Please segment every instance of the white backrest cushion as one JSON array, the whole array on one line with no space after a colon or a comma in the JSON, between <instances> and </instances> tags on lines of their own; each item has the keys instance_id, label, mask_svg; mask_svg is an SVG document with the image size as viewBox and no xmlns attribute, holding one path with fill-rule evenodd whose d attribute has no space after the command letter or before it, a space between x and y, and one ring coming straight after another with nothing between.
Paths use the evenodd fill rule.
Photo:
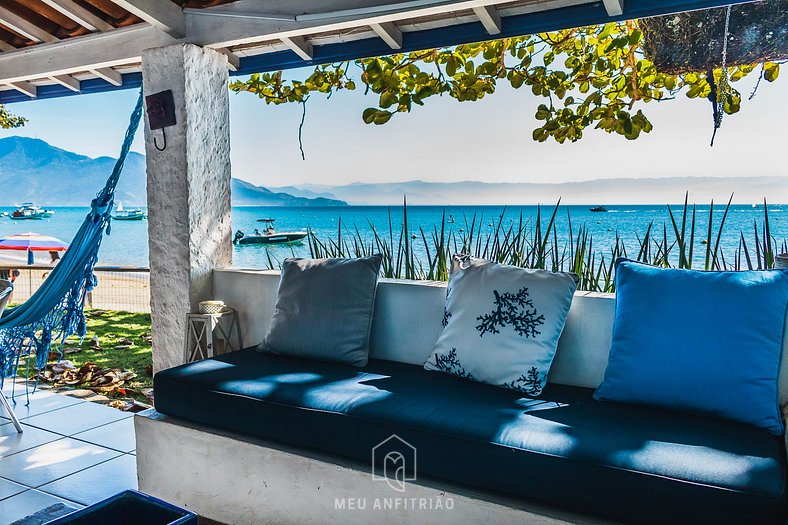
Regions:
<instances>
[{"instance_id":1,"label":"white backrest cushion","mask_svg":"<svg viewBox=\"0 0 788 525\"><path fill-rule=\"evenodd\" d=\"M397 361L422 366L431 353L440 333L447 283L439 282L381 279L378 285L370 341L370 357ZM578 292L574 297L547 382L596 388L603 380L611 343L615 306L615 295L590 292ZM232 269L214 270L214 298L222 300L239 311L243 343L247 346L257 345L265 336L273 314L279 280L279 271ZM780 377L780 403L788 403L788 321L786 331Z\"/></svg>"},{"instance_id":2,"label":"white backrest cushion","mask_svg":"<svg viewBox=\"0 0 788 525\"><path fill-rule=\"evenodd\" d=\"M226 305L236 309L238 313L243 345L247 347L256 345L263 341L268 332L275 308L280 277L280 273L276 271L233 268L231 269L218 269L213 271L213 299L224 301Z\"/></svg>"},{"instance_id":3,"label":"white backrest cushion","mask_svg":"<svg viewBox=\"0 0 788 525\"><path fill-rule=\"evenodd\" d=\"M446 282L420 282L383 279L379 282L370 343L370 357L422 365L431 354L442 328L441 324L446 293ZM548 379L549 382L596 388L603 380L609 352L615 303L613 294L578 292L574 298Z\"/></svg>"},{"instance_id":4,"label":"white backrest cushion","mask_svg":"<svg viewBox=\"0 0 788 525\"><path fill-rule=\"evenodd\" d=\"M388 279L381 279L378 284L370 342L370 357L414 364L422 366L431 354L442 329L442 320L446 294L446 282L423 281L422 282Z\"/></svg>"}]
</instances>

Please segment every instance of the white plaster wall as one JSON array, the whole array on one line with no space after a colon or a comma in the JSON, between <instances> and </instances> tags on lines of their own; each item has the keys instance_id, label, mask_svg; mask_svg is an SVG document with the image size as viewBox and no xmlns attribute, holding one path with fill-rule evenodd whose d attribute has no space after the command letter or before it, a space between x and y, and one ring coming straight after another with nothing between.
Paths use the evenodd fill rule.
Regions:
<instances>
[{"instance_id":1,"label":"white plaster wall","mask_svg":"<svg viewBox=\"0 0 788 525\"><path fill-rule=\"evenodd\" d=\"M436 282L381 279L378 286L370 343L371 357L421 365L428 358L439 335L447 283ZM615 294L578 292L574 298L549 377L549 382L594 388L601 384L607 364L612 335L615 307ZM259 343L266 334L273 313L279 280L279 272L267 270L219 269L214 272L214 296L239 310L244 343L248 346ZM788 360L783 359L780 375L780 403L788 403ZM784 355L788 355L788 321L784 343Z\"/></svg>"},{"instance_id":2,"label":"white plaster wall","mask_svg":"<svg viewBox=\"0 0 788 525\"><path fill-rule=\"evenodd\" d=\"M446 283L439 282L381 279L378 285L370 343L371 357L422 365L428 358L439 335L446 292ZM548 379L553 382L594 388L600 384L603 378L609 352L615 302L613 295L579 292L575 296L555 360ZM214 273L214 296L239 311L244 344L250 346L259 343L266 334L273 314L279 280L279 272L267 270L217 269Z\"/></svg>"},{"instance_id":3,"label":"white plaster wall","mask_svg":"<svg viewBox=\"0 0 788 525\"><path fill-rule=\"evenodd\" d=\"M159 151L154 145L154 138L162 145L162 131L149 131L146 113L145 136L146 140L149 250L151 274L151 300L154 370L160 370L183 363L184 316L188 311L196 311L197 303L212 296L212 268L231 265L229 106L227 58L217 51L188 44L179 44L145 51L142 58L143 88L146 95L172 89L175 104L177 125L166 128L166 149Z\"/></svg>"},{"instance_id":4,"label":"white plaster wall","mask_svg":"<svg viewBox=\"0 0 788 525\"><path fill-rule=\"evenodd\" d=\"M215 269L213 275L214 299L221 300L238 312L243 343L246 347L255 345L262 341L267 333L274 311L280 276L278 271L243 269Z\"/></svg>"}]
</instances>

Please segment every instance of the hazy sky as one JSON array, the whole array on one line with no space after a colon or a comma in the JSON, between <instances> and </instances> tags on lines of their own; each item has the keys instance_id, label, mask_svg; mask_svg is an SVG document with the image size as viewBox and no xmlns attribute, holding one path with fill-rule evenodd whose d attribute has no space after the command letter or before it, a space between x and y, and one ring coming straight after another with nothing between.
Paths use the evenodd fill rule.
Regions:
<instances>
[{"instance_id":1,"label":"hazy sky","mask_svg":"<svg viewBox=\"0 0 788 525\"><path fill-rule=\"evenodd\" d=\"M308 104L303 138L307 161L301 160L296 136L302 110L299 105L267 106L251 94L231 94L232 163L234 176L265 186L293 185L302 183L331 184L402 181L416 179L435 181L478 180L488 182L558 182L617 177L788 175L784 155L788 133L788 70L773 85L763 81L755 99L746 101L755 79L735 84L745 97L740 114L726 117L713 148L708 147L711 130L711 107L707 101L689 100L682 95L676 100L645 105L644 110L654 124L654 130L635 141L589 129L584 139L575 144L535 143L530 136L537 123L532 114L541 101L527 89L513 90L502 85L496 94L478 102L459 103L448 97L430 99L411 114L397 115L383 127L362 124L361 111L375 102L371 95L365 98L361 92L335 94L330 100L314 95ZM56 146L90 156L116 156L128 118L138 92L131 90L13 104L8 107L31 121L20 130L0 130L0 137L21 135L41 138ZM140 131L133 149L143 153ZM289 73L295 77L309 74L303 70Z\"/></svg>"}]
</instances>

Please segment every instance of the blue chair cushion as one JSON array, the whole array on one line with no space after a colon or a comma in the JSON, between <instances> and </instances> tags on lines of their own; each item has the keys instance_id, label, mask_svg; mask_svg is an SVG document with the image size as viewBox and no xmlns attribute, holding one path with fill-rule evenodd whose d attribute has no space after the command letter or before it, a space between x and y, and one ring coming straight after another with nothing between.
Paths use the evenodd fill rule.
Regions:
<instances>
[{"instance_id":1,"label":"blue chair cushion","mask_svg":"<svg viewBox=\"0 0 788 525\"><path fill-rule=\"evenodd\" d=\"M373 359L363 369L335 363L258 353L249 349L158 372L154 379L156 411L211 427L343 456L369 465L372 448L395 433L418 449L418 477L435 478L614 519L645 523L685 522L691 516L694 523L746 522L777 523L785 516L785 456L783 440L761 429L721 419L624 404L596 402L590 389L549 384L538 400L525 398L516 392L427 371L423 367Z\"/></svg>"},{"instance_id":2,"label":"blue chair cushion","mask_svg":"<svg viewBox=\"0 0 788 525\"><path fill-rule=\"evenodd\" d=\"M782 270L727 272L707 272L659 268L627 260L618 260L616 267L616 308L612 344L604 380L594 396L599 400L648 404L672 409L699 412L757 426L778 435L784 432L778 401L778 380L788 297L788 272Z\"/></svg>"}]
</instances>

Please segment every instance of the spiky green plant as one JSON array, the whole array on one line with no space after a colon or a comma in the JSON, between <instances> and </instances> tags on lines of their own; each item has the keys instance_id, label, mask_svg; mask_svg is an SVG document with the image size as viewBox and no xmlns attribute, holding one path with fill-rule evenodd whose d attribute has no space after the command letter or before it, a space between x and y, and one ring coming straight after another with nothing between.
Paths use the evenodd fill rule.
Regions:
<instances>
[{"instance_id":1,"label":"spiky green plant","mask_svg":"<svg viewBox=\"0 0 788 525\"><path fill-rule=\"evenodd\" d=\"M380 252L383 258L381 273L383 277L417 280L448 280L452 254L468 254L496 262L522 267L575 272L579 277L579 290L610 292L615 290L614 265L617 258L629 256L625 245L617 231L613 245L604 250L597 249L592 235L584 224L576 229L567 209L569 235L564 243L559 240L555 221L560 207L560 199L544 222L541 206L537 207L536 217L525 218L521 211L517 220L505 222L505 208L492 224L493 230L484 232L484 215L465 217L464 228L457 232L445 228L445 210L442 215L440 226L434 224L430 232L421 227L414 232L409 224L407 202L403 201L403 222L398 231L395 227L389 209L388 232L380 233L370 221L371 238L365 239L357 226L347 228L339 221L336 239L320 240L311 230L308 237L310 256L315 258L336 257L361 257ZM706 270L729 270L766 269L774 267L777 246L788 253L788 240L777 242L770 229L768 208L764 199L763 224L754 221L752 244L741 230L737 248L727 259L721 248L725 225L732 202L732 195L727 203L719 224L714 225L714 201L710 203L708 226L700 242L705 248L702 268ZM695 268L695 246L698 236L695 205L690 206L686 194L680 213L667 206L669 221L660 226L650 223L643 235L636 235L638 251L634 259L651 265L686 269ZM279 268L280 260L268 255L268 268Z\"/></svg>"}]
</instances>

